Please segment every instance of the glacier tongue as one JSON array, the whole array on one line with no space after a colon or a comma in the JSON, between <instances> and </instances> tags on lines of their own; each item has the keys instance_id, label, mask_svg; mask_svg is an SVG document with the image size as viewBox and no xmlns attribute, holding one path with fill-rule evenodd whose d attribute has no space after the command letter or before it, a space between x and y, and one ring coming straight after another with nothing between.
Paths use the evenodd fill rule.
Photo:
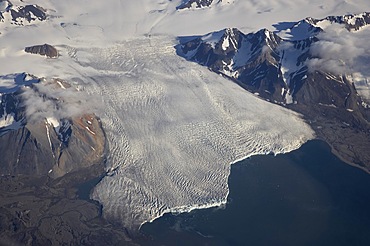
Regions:
<instances>
[{"instance_id":1,"label":"glacier tongue","mask_svg":"<svg viewBox=\"0 0 370 246\"><path fill-rule=\"evenodd\" d=\"M152 37L132 40L106 48L77 48L71 56L75 63L74 67L82 74L90 74L84 78L86 91L93 95L102 95L104 102L104 111L101 115L109 143L110 151L107 168L111 170L111 175L104 178L93 191L92 198L102 203L104 216L109 219L120 222L126 227L132 230L137 230L141 224L154 219L166 212L183 212L196 208L220 205L225 202L228 194L228 178L231 162L256 154L283 153L297 148L304 142L313 137L313 132L297 114L259 99L231 82L201 66L191 63L176 55L173 41L167 37Z\"/></svg>"}]
</instances>

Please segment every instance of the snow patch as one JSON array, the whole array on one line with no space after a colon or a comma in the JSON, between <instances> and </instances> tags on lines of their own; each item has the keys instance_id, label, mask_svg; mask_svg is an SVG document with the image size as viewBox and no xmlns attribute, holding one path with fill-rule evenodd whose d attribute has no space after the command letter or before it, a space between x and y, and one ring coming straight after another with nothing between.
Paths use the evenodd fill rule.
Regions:
<instances>
[{"instance_id":1,"label":"snow patch","mask_svg":"<svg viewBox=\"0 0 370 246\"><path fill-rule=\"evenodd\" d=\"M286 94L285 99L285 103L287 104L291 104L295 101L293 101L293 97L290 93L290 92L289 90Z\"/></svg>"},{"instance_id":2,"label":"snow patch","mask_svg":"<svg viewBox=\"0 0 370 246\"><path fill-rule=\"evenodd\" d=\"M15 124L16 122L14 118L14 114L12 113L10 114L4 114L0 119L0 128L7 127L9 127Z\"/></svg>"},{"instance_id":3,"label":"snow patch","mask_svg":"<svg viewBox=\"0 0 370 246\"><path fill-rule=\"evenodd\" d=\"M88 131L89 132L93 135L95 135L95 131L94 133L89 127L85 127L86 131L87 129Z\"/></svg>"},{"instance_id":4,"label":"snow patch","mask_svg":"<svg viewBox=\"0 0 370 246\"><path fill-rule=\"evenodd\" d=\"M208 44L210 44L213 49L215 49L215 45L220 41L222 37L225 33L224 29L223 31L222 29L221 31L209 33L210 34L206 35L200 39Z\"/></svg>"},{"instance_id":5,"label":"snow patch","mask_svg":"<svg viewBox=\"0 0 370 246\"><path fill-rule=\"evenodd\" d=\"M55 128L59 128L60 124L58 120L56 118L52 117L47 117L46 120L48 124L53 126Z\"/></svg>"}]
</instances>

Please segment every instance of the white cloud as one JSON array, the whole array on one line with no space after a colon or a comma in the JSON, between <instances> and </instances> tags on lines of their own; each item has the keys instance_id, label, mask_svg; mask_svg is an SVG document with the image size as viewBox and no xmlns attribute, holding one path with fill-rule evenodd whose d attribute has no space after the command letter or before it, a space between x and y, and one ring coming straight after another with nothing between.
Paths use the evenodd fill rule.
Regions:
<instances>
[{"instance_id":1,"label":"white cloud","mask_svg":"<svg viewBox=\"0 0 370 246\"><path fill-rule=\"evenodd\" d=\"M370 86L368 82L370 79L370 27L365 27L357 31L350 32L342 25L334 24L326 28L324 32L318 35L319 41L313 44L310 50L311 54L314 58L307 61L306 64L310 71L320 70L340 75L345 75L350 78L351 78L358 92L364 100L365 99L370 100Z\"/></svg>"},{"instance_id":2,"label":"white cloud","mask_svg":"<svg viewBox=\"0 0 370 246\"><path fill-rule=\"evenodd\" d=\"M63 89L54 83L46 83L42 82L38 84L35 84L31 87L27 87L23 88L22 97L26 112L27 121L36 122L50 118L62 119L63 118L68 118L82 115L86 113L95 113L98 109L98 103L96 103L96 99L90 97L82 91L78 91L72 87Z\"/></svg>"},{"instance_id":3,"label":"white cloud","mask_svg":"<svg viewBox=\"0 0 370 246\"><path fill-rule=\"evenodd\" d=\"M368 61L370 57L370 42L368 41L370 37L370 28L364 28L359 31L354 32L350 32L342 26L344 25L334 24L325 29L325 31L317 36L320 40L312 45L310 52L315 58L308 61L307 64L312 71L317 69L324 70L338 74L345 74L357 72L366 75L370 75L368 71Z\"/></svg>"}]
</instances>

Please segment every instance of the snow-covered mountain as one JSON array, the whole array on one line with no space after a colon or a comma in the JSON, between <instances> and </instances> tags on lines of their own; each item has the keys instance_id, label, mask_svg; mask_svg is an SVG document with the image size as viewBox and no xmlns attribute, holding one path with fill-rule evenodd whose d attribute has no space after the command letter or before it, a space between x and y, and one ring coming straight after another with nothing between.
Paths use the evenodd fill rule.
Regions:
<instances>
[{"instance_id":1,"label":"snow-covered mountain","mask_svg":"<svg viewBox=\"0 0 370 246\"><path fill-rule=\"evenodd\" d=\"M188 60L195 61L206 66L215 71L242 82L247 86L256 87L255 91L263 95L272 95L271 99L281 98L281 92L283 89L287 91L283 80L279 78L279 64L280 58L277 50L282 40L279 36L265 29L252 34L245 35L237 29L224 29L224 30L208 34L183 43L179 49L179 54L185 56Z\"/></svg>"},{"instance_id":2,"label":"snow-covered mountain","mask_svg":"<svg viewBox=\"0 0 370 246\"><path fill-rule=\"evenodd\" d=\"M370 114L369 110L370 94L368 63L370 59L369 46L366 40L370 35L370 12L355 15L331 16L321 19L306 18L295 23L280 23L277 30L273 32L266 29L253 33L245 34L237 29L226 29L201 36L180 38L181 43L178 47L178 53L187 59L208 67L213 71L231 79L253 93L269 101L286 106L306 115L308 119L320 122L315 124L321 129L327 120L332 120L339 125L345 125L353 130L352 137L359 139L368 135ZM370 159L367 154L361 154L366 150L356 147L352 154L346 155L346 160L361 167L369 168ZM345 146L344 141L337 141L328 136L333 133L324 131L321 136L330 143L337 152ZM368 145L365 137L361 145ZM358 130L362 134L354 134ZM316 120L321 116L323 120Z\"/></svg>"},{"instance_id":3,"label":"snow-covered mountain","mask_svg":"<svg viewBox=\"0 0 370 246\"><path fill-rule=\"evenodd\" d=\"M350 32L356 32L366 28L370 21L370 13L364 13L359 15L331 16L320 20L309 18L292 24L288 28L273 32L266 29L253 33L245 34L238 30L229 28L198 37L184 37L179 47L179 54L189 60L194 61L228 77L236 80L248 89L274 102L286 104L297 102L307 103L311 102L331 104L334 95L326 95L322 97L309 96L299 91L308 84L313 84L313 76L318 77L311 70L321 71L321 80L336 81L344 84L342 76L351 75L346 73L334 73L324 68L312 68L312 60L319 59L312 51L311 46L317 47L320 42L320 33L331 26L337 24L341 25ZM362 98L365 102L369 100L368 93L364 91ZM337 90L337 93L345 95L349 91L343 88L346 92ZM356 84L362 84L358 81L350 81ZM346 98L341 95L338 98Z\"/></svg>"},{"instance_id":4,"label":"snow-covered mountain","mask_svg":"<svg viewBox=\"0 0 370 246\"><path fill-rule=\"evenodd\" d=\"M318 135L325 129L328 143L330 136L338 137L337 128L353 137L356 129L365 140L351 143L350 149L370 153L363 144L366 139L366 96L369 92L366 82L367 53L366 44L357 40L365 40L368 32L368 13L352 16L345 13L357 13L370 8L367 1L317 0L308 2L303 0L219 1L147 0L143 1L121 0L99 1L73 0L1 1L0 45L0 89L2 104L0 111L1 150L11 156L2 173L9 173L19 154L25 159L30 150L39 150L33 155L43 162L50 161L40 168L40 174L56 173L61 153L74 169L88 156L99 158L101 153L96 148L100 142L92 139L101 127L95 115L83 114L98 104L96 112L106 133L109 149L106 167L108 174L94 189L92 197L102 204L104 217L135 232L143 222L151 221L167 212L181 212L224 204L228 194L228 177L231 163L254 154L284 153L297 148L315 135L307 123L292 109L304 114ZM352 36L357 36L351 52L336 52L351 47ZM228 79L229 78L261 97L249 93ZM289 109L271 104L264 99L286 105ZM311 103L317 107L317 113L305 107ZM343 67L353 72L335 73ZM208 67L183 59L179 54ZM177 36L185 36L178 47ZM334 43L335 49L327 49L328 44ZM6 144L18 146L11 151ZM25 74L34 74L36 78L28 78ZM24 141L23 136L30 136L30 141ZM37 77L45 79L36 84ZM77 144L71 144L74 135ZM78 94L81 89L88 95ZM336 121L328 122L333 115ZM351 66L343 66L342 60ZM208 68L223 75L214 74ZM301 19L301 22L286 22ZM324 18L329 15L340 16ZM81 108L80 100L85 102Z\"/></svg>"}]
</instances>

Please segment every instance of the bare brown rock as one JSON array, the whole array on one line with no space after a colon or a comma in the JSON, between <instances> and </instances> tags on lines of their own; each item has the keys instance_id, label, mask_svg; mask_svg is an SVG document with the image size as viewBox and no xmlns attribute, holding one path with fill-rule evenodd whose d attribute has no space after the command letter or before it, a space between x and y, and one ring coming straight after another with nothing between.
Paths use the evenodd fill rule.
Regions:
<instances>
[{"instance_id":1,"label":"bare brown rock","mask_svg":"<svg viewBox=\"0 0 370 246\"><path fill-rule=\"evenodd\" d=\"M331 147L334 154L344 161L365 171L370 173L370 154L369 150L370 142L370 109L362 106L362 99L358 95L354 85L343 76L333 77L331 80L327 78L325 73L321 72L316 72L308 75L306 82L302 84L300 89L295 95L298 101L297 104L288 105L287 107L303 114L307 121L316 132L317 137L327 142Z\"/></svg>"},{"instance_id":2,"label":"bare brown rock","mask_svg":"<svg viewBox=\"0 0 370 246\"><path fill-rule=\"evenodd\" d=\"M27 47L25 48L25 52L33 54L37 54L48 57L49 58L57 58L58 56L58 52L56 48L48 44L44 44L42 45L38 45Z\"/></svg>"},{"instance_id":3,"label":"bare brown rock","mask_svg":"<svg viewBox=\"0 0 370 246\"><path fill-rule=\"evenodd\" d=\"M124 228L112 225L103 218L100 204L89 199L90 189L97 184L105 174L105 167L106 141L102 125L98 117L91 113L87 113L63 119L54 119L52 123L45 119L28 121L21 89L14 92L5 93L0 96L0 118L10 117L15 121L7 126L0 125L0 245L134 245ZM73 93L71 86L66 82L59 79L55 79L47 83L49 89L54 87L58 90L68 90ZM39 91L40 87L30 84L34 91L41 93L41 97L47 97ZM20 85L24 85L25 76L17 76Z\"/></svg>"}]
</instances>

